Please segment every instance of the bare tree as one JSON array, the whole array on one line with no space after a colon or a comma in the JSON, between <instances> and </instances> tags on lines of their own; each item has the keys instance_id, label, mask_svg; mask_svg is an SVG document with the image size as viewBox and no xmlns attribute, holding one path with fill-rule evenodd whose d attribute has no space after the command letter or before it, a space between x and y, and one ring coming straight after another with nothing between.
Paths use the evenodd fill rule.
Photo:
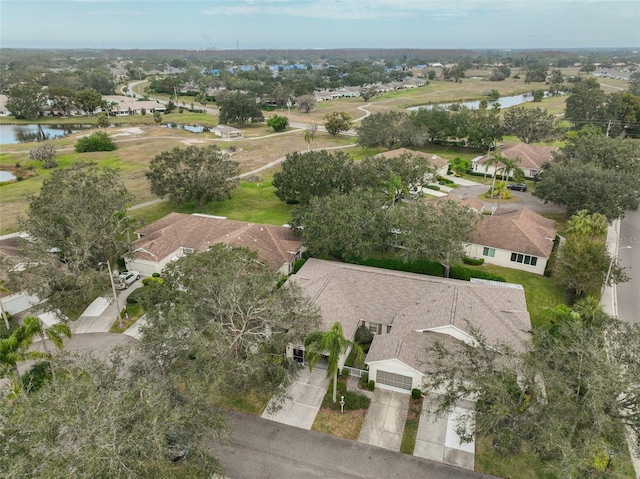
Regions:
<instances>
[{"instance_id":1,"label":"bare tree","mask_svg":"<svg viewBox=\"0 0 640 479\"><path fill-rule=\"evenodd\" d=\"M48 141L37 146L29 151L29 158L33 160L40 161L43 168L53 168L57 166L57 160L56 162L57 153L56 149L52 142Z\"/></svg>"}]
</instances>

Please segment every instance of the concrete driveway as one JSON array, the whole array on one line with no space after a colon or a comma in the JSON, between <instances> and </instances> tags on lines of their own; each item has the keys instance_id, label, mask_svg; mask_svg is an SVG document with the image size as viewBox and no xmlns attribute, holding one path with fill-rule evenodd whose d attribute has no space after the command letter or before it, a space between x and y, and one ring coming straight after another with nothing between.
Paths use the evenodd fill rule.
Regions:
<instances>
[{"instance_id":1,"label":"concrete driveway","mask_svg":"<svg viewBox=\"0 0 640 479\"><path fill-rule=\"evenodd\" d=\"M296 381L291 385L287 391L288 396L281 408L270 414L273 398L262 415L262 418L281 423L305 429L310 430L316 417L328 388L329 380L326 375L326 371L317 368L310 372L308 368L304 368L300 373Z\"/></svg>"},{"instance_id":2,"label":"concrete driveway","mask_svg":"<svg viewBox=\"0 0 640 479\"><path fill-rule=\"evenodd\" d=\"M400 451L401 444L408 411L410 396L407 394L379 388L374 390L369 408L366 415L358 440L360 442L380 447L394 451Z\"/></svg>"},{"instance_id":3,"label":"concrete driveway","mask_svg":"<svg viewBox=\"0 0 640 479\"><path fill-rule=\"evenodd\" d=\"M475 442L461 443L457 434L456 429L460 418L474 410L476 405L471 401L459 401L457 405L449 414L441 416L429 413L429 401L427 396L423 403L423 409L419 423L414 451L415 456L446 464L455 466L474 471L475 461Z\"/></svg>"}]
</instances>

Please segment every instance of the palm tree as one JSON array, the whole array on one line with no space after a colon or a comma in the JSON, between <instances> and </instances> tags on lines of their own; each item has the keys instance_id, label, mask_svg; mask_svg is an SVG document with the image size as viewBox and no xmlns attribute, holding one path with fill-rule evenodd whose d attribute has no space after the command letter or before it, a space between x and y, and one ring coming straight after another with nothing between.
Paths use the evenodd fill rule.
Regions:
<instances>
[{"instance_id":1,"label":"palm tree","mask_svg":"<svg viewBox=\"0 0 640 479\"><path fill-rule=\"evenodd\" d=\"M14 386L17 386L17 390L23 391L22 379L18 367L18 362L24 361L30 359L39 359L47 356L42 353L28 350L33 341L33 334L23 325L18 328L7 338L0 340L0 372L3 377L13 375L14 381Z\"/></svg>"},{"instance_id":2,"label":"palm tree","mask_svg":"<svg viewBox=\"0 0 640 479\"><path fill-rule=\"evenodd\" d=\"M310 334L305 341L305 355L308 360L310 372L313 368L323 356L328 355L328 362L327 377L333 376L333 402L336 402L338 368L340 356L351 346L356 353L356 362L362 362L364 358L364 353L360 345L345 338L341 324L336 321L328 331L324 332L317 331Z\"/></svg>"},{"instance_id":3,"label":"palm tree","mask_svg":"<svg viewBox=\"0 0 640 479\"><path fill-rule=\"evenodd\" d=\"M18 362L24 361L30 359L41 359L46 358L51 359L52 355L45 340L48 339L61 350L63 343L62 335L71 338L71 330L66 324L56 324L48 328L43 328L43 323L39 318L31 317L26 317L22 325L15 330L9 337L0 341L0 366L3 370L3 376L10 372L13 374L15 382L19 385L20 390L22 390L22 380L17 366ZM28 350L37 335L42 341L45 353ZM55 372L50 360L50 366L53 378L55 381Z\"/></svg>"},{"instance_id":4,"label":"palm tree","mask_svg":"<svg viewBox=\"0 0 640 479\"><path fill-rule=\"evenodd\" d=\"M490 166L494 166L494 170L491 191L491 198L493 198L497 174L503 168L499 165L504 165L504 161L508 159L502 156L500 152L496 150L496 152L489 158L484 162L485 174Z\"/></svg>"},{"instance_id":5,"label":"palm tree","mask_svg":"<svg viewBox=\"0 0 640 479\"><path fill-rule=\"evenodd\" d=\"M522 173L522 176L524 176L524 172L519 167L520 161L521 163L521 158L517 157L513 159L502 157L501 162L504 166L501 168L502 172L503 181L507 181L510 176L514 176L518 173Z\"/></svg>"},{"instance_id":6,"label":"palm tree","mask_svg":"<svg viewBox=\"0 0 640 479\"><path fill-rule=\"evenodd\" d=\"M27 317L23 320L23 324L29 334L33 336L37 335L40 337L46 356L50 359L52 358L52 354L47 345L47 339L51 341L61 352L63 348L63 335L71 339L71 329L66 324L60 323L55 324L47 328L43 328L44 324L39 318L33 317ZM55 371L52 361L49 361L53 380L55 381Z\"/></svg>"}]
</instances>

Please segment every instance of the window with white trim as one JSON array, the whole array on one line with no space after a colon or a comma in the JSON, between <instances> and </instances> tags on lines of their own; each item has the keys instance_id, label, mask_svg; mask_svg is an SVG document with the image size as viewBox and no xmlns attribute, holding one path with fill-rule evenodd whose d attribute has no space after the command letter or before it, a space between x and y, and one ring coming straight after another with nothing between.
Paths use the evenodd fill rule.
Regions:
<instances>
[{"instance_id":1,"label":"window with white trim","mask_svg":"<svg viewBox=\"0 0 640 479\"><path fill-rule=\"evenodd\" d=\"M496 252L495 248L483 247L483 256L491 257L494 258L495 256L495 252Z\"/></svg>"},{"instance_id":2,"label":"window with white trim","mask_svg":"<svg viewBox=\"0 0 640 479\"><path fill-rule=\"evenodd\" d=\"M519 253L512 253L511 256L511 261L526 265L535 266L537 265L537 260L538 258L534 256L521 254Z\"/></svg>"}]
</instances>

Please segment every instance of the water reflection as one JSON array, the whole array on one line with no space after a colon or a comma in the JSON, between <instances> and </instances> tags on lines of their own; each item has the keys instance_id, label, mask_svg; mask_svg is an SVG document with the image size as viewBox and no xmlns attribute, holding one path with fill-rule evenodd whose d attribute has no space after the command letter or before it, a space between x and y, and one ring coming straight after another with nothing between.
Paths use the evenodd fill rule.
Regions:
<instances>
[{"instance_id":1,"label":"water reflection","mask_svg":"<svg viewBox=\"0 0 640 479\"><path fill-rule=\"evenodd\" d=\"M196 125L187 125L172 123L161 124L162 127L169 128L174 128L192 132L195 133L209 132L210 130L208 127Z\"/></svg>"},{"instance_id":2,"label":"water reflection","mask_svg":"<svg viewBox=\"0 0 640 479\"><path fill-rule=\"evenodd\" d=\"M58 138L86 129L91 128L91 125L74 124L66 125L40 124L34 124L16 125L4 124L0 126L0 144L13 144L17 143L41 141Z\"/></svg>"},{"instance_id":3,"label":"water reflection","mask_svg":"<svg viewBox=\"0 0 640 479\"><path fill-rule=\"evenodd\" d=\"M485 99L469 101L431 104L409 107L408 110L414 111L422 109L442 108L447 110L456 111L463 107L466 107L470 109L478 109L483 101L487 103L487 108L492 108L497 105L498 108L507 108L519 105L533 100L533 92L523 94L501 97L496 100ZM545 90L543 98L547 98L553 94Z\"/></svg>"}]
</instances>

